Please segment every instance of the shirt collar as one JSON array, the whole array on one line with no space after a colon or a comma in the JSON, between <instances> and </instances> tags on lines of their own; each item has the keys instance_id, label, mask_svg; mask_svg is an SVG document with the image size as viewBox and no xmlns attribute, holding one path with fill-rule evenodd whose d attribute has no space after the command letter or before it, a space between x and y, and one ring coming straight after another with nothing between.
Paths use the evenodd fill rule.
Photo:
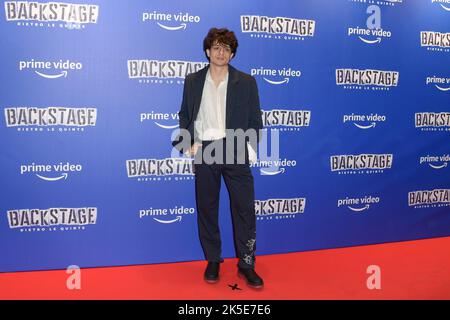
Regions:
<instances>
[{"instance_id":1,"label":"shirt collar","mask_svg":"<svg viewBox=\"0 0 450 320\"><path fill-rule=\"evenodd\" d=\"M214 83L210 74L210 70L209 67L207 72L206 79L206 80L212 83ZM219 84L219 85L223 82L227 83L228 81L229 75L229 71L228 71L225 77Z\"/></svg>"}]
</instances>

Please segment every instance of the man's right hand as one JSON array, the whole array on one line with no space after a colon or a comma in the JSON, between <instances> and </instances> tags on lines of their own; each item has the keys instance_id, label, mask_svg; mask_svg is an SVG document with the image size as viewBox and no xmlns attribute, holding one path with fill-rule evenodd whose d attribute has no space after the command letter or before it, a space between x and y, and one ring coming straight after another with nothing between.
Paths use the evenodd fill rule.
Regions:
<instances>
[{"instance_id":1,"label":"man's right hand","mask_svg":"<svg viewBox=\"0 0 450 320\"><path fill-rule=\"evenodd\" d=\"M191 147L189 151L189 155L192 157L194 157L196 154L198 150L198 148L202 145L199 143L194 143Z\"/></svg>"}]
</instances>

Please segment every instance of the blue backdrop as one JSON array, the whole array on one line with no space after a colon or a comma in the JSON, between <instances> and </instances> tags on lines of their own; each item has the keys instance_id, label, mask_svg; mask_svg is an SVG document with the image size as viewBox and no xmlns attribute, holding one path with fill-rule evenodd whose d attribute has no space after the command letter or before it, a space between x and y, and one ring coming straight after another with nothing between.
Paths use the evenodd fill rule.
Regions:
<instances>
[{"instance_id":1,"label":"blue backdrop","mask_svg":"<svg viewBox=\"0 0 450 320\"><path fill-rule=\"evenodd\" d=\"M80 1L68 2L51 2L4 1L4 11L0 20L0 105L3 110L0 132L0 271L60 269L73 265L84 267L126 265L183 261L204 259L197 233L193 176L188 163L180 167L172 157L170 139L177 122L184 77L206 64L201 42L211 26L226 27L235 31L239 44L233 66L256 77L267 135L279 135L279 157L268 161L258 161L254 167L257 213L257 255L370 244L450 235L450 12L450 3L444 0L374 1L369 0L211 1ZM224 257L234 256L228 197L223 184L220 213ZM133 165L147 162L157 170L133 175Z\"/></svg>"}]
</instances>

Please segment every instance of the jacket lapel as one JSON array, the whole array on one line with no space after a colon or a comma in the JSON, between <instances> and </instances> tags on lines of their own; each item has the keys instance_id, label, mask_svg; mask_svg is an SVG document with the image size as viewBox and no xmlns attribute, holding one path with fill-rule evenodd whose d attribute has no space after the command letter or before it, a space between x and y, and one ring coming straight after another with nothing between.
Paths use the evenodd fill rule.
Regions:
<instances>
[{"instance_id":1,"label":"jacket lapel","mask_svg":"<svg viewBox=\"0 0 450 320\"><path fill-rule=\"evenodd\" d=\"M193 111L192 120L194 121L196 120L199 109L201 102L201 98L202 98L204 83L205 85L206 76L209 66L208 66L199 71L201 72L196 75L196 79L192 82L194 82L194 98Z\"/></svg>"},{"instance_id":2,"label":"jacket lapel","mask_svg":"<svg viewBox=\"0 0 450 320\"><path fill-rule=\"evenodd\" d=\"M239 77L238 73L236 69L230 65L229 66L229 70L228 68L229 75L227 87L226 106L226 129L230 129L230 124L232 112L233 110L233 106L235 106L236 94L236 86L238 82L239 78Z\"/></svg>"}]
</instances>

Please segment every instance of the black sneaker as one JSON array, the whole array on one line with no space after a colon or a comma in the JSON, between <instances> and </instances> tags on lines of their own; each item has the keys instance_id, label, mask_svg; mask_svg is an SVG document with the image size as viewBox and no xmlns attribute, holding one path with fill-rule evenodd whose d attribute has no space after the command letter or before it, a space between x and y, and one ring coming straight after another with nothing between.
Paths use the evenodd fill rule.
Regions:
<instances>
[{"instance_id":1,"label":"black sneaker","mask_svg":"<svg viewBox=\"0 0 450 320\"><path fill-rule=\"evenodd\" d=\"M208 264L205 271L204 276L205 281L209 283L215 283L219 281L219 277L220 263L218 262L208 262Z\"/></svg>"},{"instance_id":2,"label":"black sneaker","mask_svg":"<svg viewBox=\"0 0 450 320\"><path fill-rule=\"evenodd\" d=\"M246 269L238 268L238 274L240 277L245 279L248 286L253 288L256 289L260 289L264 287L263 279L256 273L254 269Z\"/></svg>"}]
</instances>

